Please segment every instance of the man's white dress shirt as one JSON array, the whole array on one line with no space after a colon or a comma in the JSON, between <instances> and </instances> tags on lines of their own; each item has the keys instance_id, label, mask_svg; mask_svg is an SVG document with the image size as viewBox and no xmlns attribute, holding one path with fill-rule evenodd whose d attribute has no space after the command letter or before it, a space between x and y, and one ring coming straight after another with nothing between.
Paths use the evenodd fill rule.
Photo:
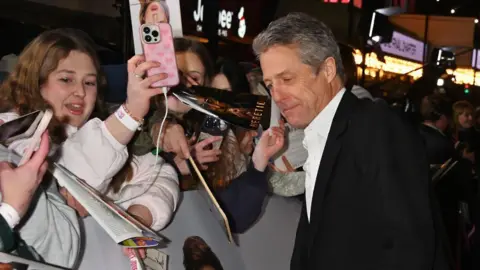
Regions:
<instances>
[{"instance_id":1,"label":"man's white dress shirt","mask_svg":"<svg viewBox=\"0 0 480 270\"><path fill-rule=\"evenodd\" d=\"M305 137L303 141L303 146L308 152L308 157L303 167L304 171L306 172L305 183L305 195L307 215L309 222L310 220L310 214L316 180L320 164L333 120L341 100L345 92L345 88L336 93L337 94L308 126L305 130Z\"/></svg>"}]
</instances>

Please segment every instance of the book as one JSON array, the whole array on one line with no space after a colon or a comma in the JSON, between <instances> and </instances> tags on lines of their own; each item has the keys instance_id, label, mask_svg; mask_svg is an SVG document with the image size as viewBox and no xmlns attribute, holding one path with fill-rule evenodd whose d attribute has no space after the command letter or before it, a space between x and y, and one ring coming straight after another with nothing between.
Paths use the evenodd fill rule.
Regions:
<instances>
[{"instance_id":1,"label":"book","mask_svg":"<svg viewBox=\"0 0 480 270\"><path fill-rule=\"evenodd\" d=\"M189 88L183 85L179 85L171 89L173 95L181 101L196 110L213 117L218 118L226 122L246 129L257 130L260 126L266 129L270 126L270 99L266 96L233 92L209 87L199 86L193 86Z\"/></svg>"},{"instance_id":2,"label":"book","mask_svg":"<svg viewBox=\"0 0 480 270\"><path fill-rule=\"evenodd\" d=\"M213 193L208 184L205 180L194 160L193 160L191 156L188 160L191 167L193 168L201 183L198 190L202 195L215 218L220 222L229 242L231 243L235 243L231 230L229 221L225 213L216 199Z\"/></svg>"},{"instance_id":3,"label":"book","mask_svg":"<svg viewBox=\"0 0 480 270\"><path fill-rule=\"evenodd\" d=\"M53 162L49 169L57 180L59 184L67 189L70 193L86 210L98 223L116 243L125 247L132 248L163 247L171 241L142 224L108 198L87 184L84 180L79 178L60 164Z\"/></svg>"},{"instance_id":4,"label":"book","mask_svg":"<svg viewBox=\"0 0 480 270\"><path fill-rule=\"evenodd\" d=\"M294 128L287 124L286 125L286 138L284 146L272 159L274 161L272 162L276 169L281 172L289 172L294 171L304 165L308 157L308 151L303 147L304 134L304 130ZM281 119L281 115L280 110L273 100L271 103L271 126L278 126Z\"/></svg>"},{"instance_id":5,"label":"book","mask_svg":"<svg viewBox=\"0 0 480 270\"><path fill-rule=\"evenodd\" d=\"M65 270L68 268L65 268L48 264L35 261L29 260L13 255L1 252L0 253L0 270L4 269L13 270Z\"/></svg>"}]
</instances>

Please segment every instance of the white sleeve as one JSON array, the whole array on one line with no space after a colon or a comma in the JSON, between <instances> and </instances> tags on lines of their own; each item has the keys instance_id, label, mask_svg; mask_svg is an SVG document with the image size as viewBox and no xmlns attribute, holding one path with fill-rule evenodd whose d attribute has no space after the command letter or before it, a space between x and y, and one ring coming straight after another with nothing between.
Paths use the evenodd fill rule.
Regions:
<instances>
[{"instance_id":1,"label":"white sleeve","mask_svg":"<svg viewBox=\"0 0 480 270\"><path fill-rule=\"evenodd\" d=\"M119 201L122 208L127 209L132 205L142 205L150 210L153 220L151 228L158 231L162 229L167 225L176 209L179 198L179 191L178 176L175 169L171 165L166 163L159 156L159 161L155 167L155 156L150 153L142 156L136 156L133 162L136 167L132 178L120 191Z\"/></svg>"},{"instance_id":2,"label":"white sleeve","mask_svg":"<svg viewBox=\"0 0 480 270\"><path fill-rule=\"evenodd\" d=\"M38 200L36 200L30 215L24 218L25 224L16 227L22 239L36 251L46 262L57 265L69 268L73 268L77 261L81 245L80 229L79 222L76 212L65 203L56 189L56 185L52 181L52 186L48 191L38 190L37 194L39 195Z\"/></svg>"},{"instance_id":3,"label":"white sleeve","mask_svg":"<svg viewBox=\"0 0 480 270\"><path fill-rule=\"evenodd\" d=\"M118 142L108 130L103 121L96 118L89 121L76 132L67 139L60 148L61 154L58 163L64 166L79 177L83 179L90 185L101 192L106 190L111 179L123 166L128 157L128 152L126 146Z\"/></svg>"}]
</instances>

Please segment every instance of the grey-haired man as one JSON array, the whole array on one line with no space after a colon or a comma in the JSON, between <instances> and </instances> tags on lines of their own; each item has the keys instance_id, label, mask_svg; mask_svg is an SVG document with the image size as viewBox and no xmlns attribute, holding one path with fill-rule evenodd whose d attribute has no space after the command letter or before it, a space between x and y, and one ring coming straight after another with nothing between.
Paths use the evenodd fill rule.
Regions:
<instances>
[{"instance_id":1,"label":"grey-haired man","mask_svg":"<svg viewBox=\"0 0 480 270\"><path fill-rule=\"evenodd\" d=\"M306 173L305 192L305 201L297 232L296 241L290 268L298 270L321 269L410 270L449 269L436 230L437 222L430 199L428 164L422 142L416 130L385 106L368 100L360 100L344 88L344 71L337 43L330 29L317 19L301 13L292 13L273 22L254 39L253 47L260 60L265 84L269 87L273 98L280 108L283 115L292 126L305 129L304 145L308 152L308 158L304 168Z\"/></svg>"}]
</instances>

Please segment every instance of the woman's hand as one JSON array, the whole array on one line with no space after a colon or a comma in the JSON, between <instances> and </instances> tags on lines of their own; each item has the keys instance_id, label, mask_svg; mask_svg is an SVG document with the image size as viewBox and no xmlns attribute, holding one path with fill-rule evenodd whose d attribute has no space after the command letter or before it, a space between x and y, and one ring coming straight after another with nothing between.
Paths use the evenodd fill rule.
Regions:
<instances>
[{"instance_id":1,"label":"woman's hand","mask_svg":"<svg viewBox=\"0 0 480 270\"><path fill-rule=\"evenodd\" d=\"M180 174L184 176L192 174L189 168L187 162L189 162L185 159L181 158L177 156L174 159L174 161L177 167L180 172Z\"/></svg>"},{"instance_id":2,"label":"woman's hand","mask_svg":"<svg viewBox=\"0 0 480 270\"><path fill-rule=\"evenodd\" d=\"M148 112L150 107L150 98L163 92L162 88L152 88L151 85L156 82L166 79L169 76L165 73L158 74L146 78L147 71L153 68L159 67L161 64L157 62L147 61L146 63L143 55L135 55L128 62L128 75L127 96L126 107L133 116L138 119L143 119Z\"/></svg>"},{"instance_id":3,"label":"woman's hand","mask_svg":"<svg viewBox=\"0 0 480 270\"><path fill-rule=\"evenodd\" d=\"M134 205L136 204L132 205L128 208L127 212L138 221L149 228L152 225L153 219L150 210L146 207L142 205ZM144 248L139 248L135 250L137 250L141 258L141 259L145 259L146 255L146 249ZM124 247L122 250L124 254L128 257L130 252L133 252L133 250L129 248Z\"/></svg>"},{"instance_id":4,"label":"woman's hand","mask_svg":"<svg viewBox=\"0 0 480 270\"><path fill-rule=\"evenodd\" d=\"M14 208L17 212L20 218L22 218L29 208L33 196L38 186L41 182L46 171L48 165L45 161L49 151L49 141L48 134L46 131L42 136L42 137L39 149L35 153L30 160L20 167L14 168L7 162L0 162L0 191L2 195L2 201Z\"/></svg>"},{"instance_id":5,"label":"woman's hand","mask_svg":"<svg viewBox=\"0 0 480 270\"><path fill-rule=\"evenodd\" d=\"M267 166L269 162L270 158L283 148L284 143L285 139L285 126L283 121L280 122L280 127L272 127L266 131L264 131L254 151L252 158L253 163L255 168L259 171L264 171Z\"/></svg>"},{"instance_id":6,"label":"woman's hand","mask_svg":"<svg viewBox=\"0 0 480 270\"><path fill-rule=\"evenodd\" d=\"M211 149L213 150L207 150L206 148L210 145L223 139L221 138L223 137L213 136L199 142L194 146L194 150L193 155L200 166L201 171L202 170L206 170L208 169L208 165L206 165L206 164L215 162L219 160L219 156L222 154L221 150Z\"/></svg>"},{"instance_id":7,"label":"woman's hand","mask_svg":"<svg viewBox=\"0 0 480 270\"><path fill-rule=\"evenodd\" d=\"M205 150L206 146L222 139L222 137L211 137L200 142L198 143L192 148L194 148L193 155L198 164L200 170L205 170L209 169L207 163L215 162L219 160L219 155L221 155L221 150ZM175 164L182 175L190 175L191 173L190 169L188 165L188 160L178 156L177 155L174 159Z\"/></svg>"},{"instance_id":8,"label":"woman's hand","mask_svg":"<svg viewBox=\"0 0 480 270\"><path fill-rule=\"evenodd\" d=\"M186 138L184 130L182 126L178 124L168 124L168 122L165 122L164 127L166 127L160 135L160 143L159 147L166 152L171 152L175 153L177 157L184 159L188 159L190 156L190 146L193 141L195 141L195 137L189 140ZM153 125L151 134L154 144L158 143L157 142L160 130L160 123L158 123Z\"/></svg>"}]
</instances>

